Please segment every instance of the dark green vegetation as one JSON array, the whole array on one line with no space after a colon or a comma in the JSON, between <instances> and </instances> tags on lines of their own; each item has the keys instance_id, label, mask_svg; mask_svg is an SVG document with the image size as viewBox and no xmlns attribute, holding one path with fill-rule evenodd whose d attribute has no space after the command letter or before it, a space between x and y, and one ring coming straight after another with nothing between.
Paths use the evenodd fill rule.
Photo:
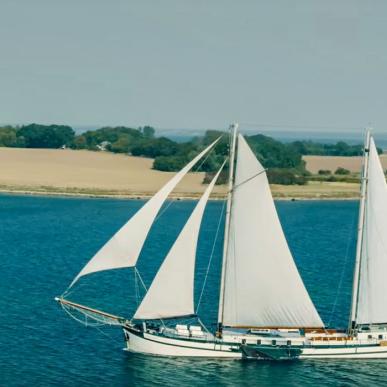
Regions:
<instances>
[{"instance_id":1,"label":"dark green vegetation","mask_svg":"<svg viewBox=\"0 0 387 387\"><path fill-rule=\"evenodd\" d=\"M206 131L204 135L183 143L179 143L165 137L155 137L155 131L150 125L138 128L120 127L105 127L76 135L72 127L61 125L49 125L31 124L19 127L5 126L0 128L0 146L11 147L42 148L55 148L68 147L76 149L101 150L138 156L154 158L153 168L162 171L177 171L182 167L207 145L223 134L223 136L217 145L198 166L197 170L207 172L206 181L210 179L213 174L220 166L228 152L228 135L223 132L211 130ZM258 134L245 137L252 149L268 172L268 176L271 183L282 184L305 184L309 176L301 156L310 154L323 155L359 155L363 152L361 145L352 146L340 141L334 145L320 144L308 141L298 141L291 143L283 143L265 135ZM222 175L220 182L227 181L227 169ZM335 172L336 175L345 175L346 171L341 169ZM320 175L331 176L330 171L320 171Z\"/></svg>"},{"instance_id":2,"label":"dark green vegetation","mask_svg":"<svg viewBox=\"0 0 387 387\"><path fill-rule=\"evenodd\" d=\"M316 176L311 176L310 175L309 180L317 181L338 182L342 182L355 183L359 182L359 174L357 173L351 173L351 171L342 167L338 167L333 174L331 170L325 170L323 169L318 171L318 175Z\"/></svg>"},{"instance_id":3,"label":"dark green vegetation","mask_svg":"<svg viewBox=\"0 0 387 387\"><path fill-rule=\"evenodd\" d=\"M318 175L331 175L331 170L326 170L322 169L318 171Z\"/></svg>"},{"instance_id":4,"label":"dark green vegetation","mask_svg":"<svg viewBox=\"0 0 387 387\"><path fill-rule=\"evenodd\" d=\"M350 145L342 141L340 141L335 144L326 144L318 143L311 141L296 141L291 143L296 151L303 155L311 155L334 156L361 156L363 153L363 145L360 144L356 145ZM383 153L382 149L378 148L378 152L379 154Z\"/></svg>"},{"instance_id":5,"label":"dark green vegetation","mask_svg":"<svg viewBox=\"0 0 387 387\"><path fill-rule=\"evenodd\" d=\"M350 171L344 168L340 167L338 167L335 172L336 175L350 175Z\"/></svg>"},{"instance_id":6,"label":"dark green vegetation","mask_svg":"<svg viewBox=\"0 0 387 387\"><path fill-rule=\"evenodd\" d=\"M35 124L31 124L26 126L16 127L8 126L0 127L0 146L13 147L38 148L58 148L64 145L69 146L73 144L75 133L71 127L62 125L48 125L50 126Z\"/></svg>"}]
</instances>

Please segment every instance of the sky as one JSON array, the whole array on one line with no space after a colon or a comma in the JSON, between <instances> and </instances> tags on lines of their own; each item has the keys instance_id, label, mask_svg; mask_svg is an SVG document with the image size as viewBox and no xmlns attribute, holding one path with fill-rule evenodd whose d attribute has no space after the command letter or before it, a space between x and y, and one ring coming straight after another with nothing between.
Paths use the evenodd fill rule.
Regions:
<instances>
[{"instance_id":1,"label":"sky","mask_svg":"<svg viewBox=\"0 0 387 387\"><path fill-rule=\"evenodd\" d=\"M306 131L337 130L349 131L369 125L380 131L387 131L387 1L383 0L250 0L138 0L0 0L0 123L16 124L35 122L68 124L79 127L87 126L120 125L134 126L151 125L157 128L185 129L226 128L231 122L238 121L245 128L267 127L288 130L299 128Z\"/></svg>"}]
</instances>

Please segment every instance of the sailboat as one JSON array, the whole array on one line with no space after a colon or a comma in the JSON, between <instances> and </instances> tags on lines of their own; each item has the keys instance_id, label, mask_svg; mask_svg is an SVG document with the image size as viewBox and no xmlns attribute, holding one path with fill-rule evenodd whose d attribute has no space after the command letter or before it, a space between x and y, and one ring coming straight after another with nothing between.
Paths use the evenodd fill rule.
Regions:
<instances>
[{"instance_id":1,"label":"sailboat","mask_svg":"<svg viewBox=\"0 0 387 387\"><path fill-rule=\"evenodd\" d=\"M68 312L77 311L92 319L121 327L124 333L127 351L151 355L236 359L251 358L255 359L368 358L387 358L387 306L385 299L387 284L385 277L387 266L387 246L383 234L387 229L387 190L385 178L374 141L368 131L366 136L362 172L358 235L353 284L352 304L348 329L344 330L329 329L325 326L306 289L291 254L276 211L265 170L255 156L242 134L238 133L238 124L230 126L229 174L217 327L212 331L208 330L195 313L194 298L195 259L199 233L206 204L223 167L215 174L165 258L132 318L121 317L68 300L65 293L56 299ZM70 288L83 276L100 271L131 267L139 275L136 265L145 241L152 225L168 195L187 173L218 143L217 139L193 159L148 201L92 258L70 284ZM175 323L188 317L193 317L195 324Z\"/></svg>"}]
</instances>

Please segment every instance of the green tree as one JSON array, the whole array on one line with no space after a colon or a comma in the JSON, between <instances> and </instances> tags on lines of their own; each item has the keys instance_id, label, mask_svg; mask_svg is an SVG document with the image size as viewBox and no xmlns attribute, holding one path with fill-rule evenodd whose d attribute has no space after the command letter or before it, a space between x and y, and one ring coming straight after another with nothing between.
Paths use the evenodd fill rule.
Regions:
<instances>
[{"instance_id":1,"label":"green tree","mask_svg":"<svg viewBox=\"0 0 387 387\"><path fill-rule=\"evenodd\" d=\"M258 158L265 168L297 168L303 171L304 167L304 163L301 154L296 151L293 147L276 140L270 137L260 134L252 136L247 136L247 141Z\"/></svg>"},{"instance_id":2,"label":"green tree","mask_svg":"<svg viewBox=\"0 0 387 387\"><path fill-rule=\"evenodd\" d=\"M134 145L131 151L133 155L138 156L143 156L153 158L160 156L171 156L177 153L178 149L178 144L173 141L169 139L164 137L160 137L160 138L144 140L137 143L137 145Z\"/></svg>"},{"instance_id":3,"label":"green tree","mask_svg":"<svg viewBox=\"0 0 387 387\"><path fill-rule=\"evenodd\" d=\"M153 127L149 126L144 126L142 129L142 133L144 137L144 138L151 139L149 138L154 138L155 134L155 129Z\"/></svg>"},{"instance_id":4,"label":"green tree","mask_svg":"<svg viewBox=\"0 0 387 387\"><path fill-rule=\"evenodd\" d=\"M72 145L74 138L75 132L71 127L62 125L49 125L49 126L37 124L29 124L31 125L22 126L17 132L17 136L23 138L27 148L58 148L64 145L68 146Z\"/></svg>"},{"instance_id":5,"label":"green tree","mask_svg":"<svg viewBox=\"0 0 387 387\"><path fill-rule=\"evenodd\" d=\"M0 146L3 147L16 147L22 143L18 140L16 133L17 133L17 129L11 126L3 126L5 127L0 127Z\"/></svg>"},{"instance_id":6,"label":"green tree","mask_svg":"<svg viewBox=\"0 0 387 387\"><path fill-rule=\"evenodd\" d=\"M350 173L351 172L347 169L340 167L338 167L335 172L336 175L349 175Z\"/></svg>"}]
</instances>

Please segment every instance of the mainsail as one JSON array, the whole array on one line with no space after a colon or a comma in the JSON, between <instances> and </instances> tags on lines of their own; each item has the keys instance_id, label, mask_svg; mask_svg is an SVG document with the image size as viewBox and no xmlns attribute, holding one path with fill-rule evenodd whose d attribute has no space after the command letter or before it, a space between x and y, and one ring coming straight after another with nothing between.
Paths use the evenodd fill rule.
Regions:
<instances>
[{"instance_id":1,"label":"mainsail","mask_svg":"<svg viewBox=\"0 0 387 387\"><path fill-rule=\"evenodd\" d=\"M194 314L194 275L197 245L201 223L207 202L222 169L223 169L224 163L205 191L165 259L134 316L135 319L157 319L186 316Z\"/></svg>"},{"instance_id":2,"label":"mainsail","mask_svg":"<svg viewBox=\"0 0 387 387\"><path fill-rule=\"evenodd\" d=\"M135 266L140 253L150 229L161 207L170 193L192 167L220 140L218 138L199 154L179 172L154 195L93 257L75 278L70 285L70 287L82 276L95 272L106 270Z\"/></svg>"},{"instance_id":3,"label":"mainsail","mask_svg":"<svg viewBox=\"0 0 387 387\"><path fill-rule=\"evenodd\" d=\"M281 227L271 194L265 170L255 157L242 135L238 135L238 150L230 220L230 228L226 261L224 290L225 289L221 323L226 326L277 327L323 327L323 323L307 292L294 262Z\"/></svg>"},{"instance_id":4,"label":"mainsail","mask_svg":"<svg viewBox=\"0 0 387 387\"><path fill-rule=\"evenodd\" d=\"M387 283L386 279L387 267L387 242L386 238L387 222L387 187L384 173L373 138L371 136L369 145L368 166L364 214L364 222L361 246L359 288L357 305L356 324L387 323L387 309L386 305Z\"/></svg>"}]
</instances>

